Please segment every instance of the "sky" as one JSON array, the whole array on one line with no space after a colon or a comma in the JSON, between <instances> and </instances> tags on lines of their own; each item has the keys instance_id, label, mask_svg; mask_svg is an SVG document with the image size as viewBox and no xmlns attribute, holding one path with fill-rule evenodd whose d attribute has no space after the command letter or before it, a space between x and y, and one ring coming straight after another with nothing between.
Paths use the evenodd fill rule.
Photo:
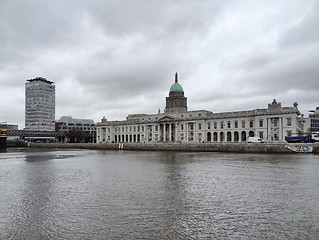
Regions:
<instances>
[{"instance_id":1,"label":"sky","mask_svg":"<svg viewBox=\"0 0 319 240\"><path fill-rule=\"evenodd\" d=\"M213 0L184 1L178 0L54 0L0 0L0 79L1 83L0 122L18 124L20 129L24 128L25 98L25 81L39 76L55 83L56 89L56 104L55 117L57 121L61 116L89 119L99 122L103 116L109 120L125 120L127 115L137 113L154 114L165 109L165 100L174 81L175 72L178 72L180 83L188 100L188 110L206 110L214 112L227 112L265 108L275 99L284 106L292 106L294 102L298 102L298 108L305 116L319 105L318 97L319 81L319 2L315 0L225 0L221 1Z\"/></svg>"}]
</instances>

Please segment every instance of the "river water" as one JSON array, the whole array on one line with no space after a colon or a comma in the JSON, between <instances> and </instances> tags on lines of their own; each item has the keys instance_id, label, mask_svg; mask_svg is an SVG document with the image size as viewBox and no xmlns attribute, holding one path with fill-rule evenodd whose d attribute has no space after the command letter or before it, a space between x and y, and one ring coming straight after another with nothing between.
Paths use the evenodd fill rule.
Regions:
<instances>
[{"instance_id":1,"label":"river water","mask_svg":"<svg viewBox=\"0 0 319 240\"><path fill-rule=\"evenodd\" d=\"M305 154L249 154L203 153L81 150L66 150L56 149L30 150L9 148L0 154L0 207L0 239L319 239L319 155Z\"/></svg>"}]
</instances>

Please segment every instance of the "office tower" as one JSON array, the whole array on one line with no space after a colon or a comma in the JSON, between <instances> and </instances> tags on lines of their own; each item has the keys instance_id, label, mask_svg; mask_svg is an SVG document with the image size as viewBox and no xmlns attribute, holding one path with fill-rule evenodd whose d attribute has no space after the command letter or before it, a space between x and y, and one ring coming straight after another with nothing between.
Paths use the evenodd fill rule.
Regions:
<instances>
[{"instance_id":1,"label":"office tower","mask_svg":"<svg viewBox=\"0 0 319 240\"><path fill-rule=\"evenodd\" d=\"M36 78L27 80L25 84L25 130L44 131L55 131L55 87L54 83L46 79L41 77Z\"/></svg>"}]
</instances>

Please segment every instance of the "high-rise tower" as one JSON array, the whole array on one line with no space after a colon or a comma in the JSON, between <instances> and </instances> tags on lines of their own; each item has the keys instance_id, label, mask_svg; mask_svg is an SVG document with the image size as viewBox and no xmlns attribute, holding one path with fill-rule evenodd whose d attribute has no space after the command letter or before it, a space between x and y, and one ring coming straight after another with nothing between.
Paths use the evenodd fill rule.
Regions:
<instances>
[{"instance_id":1,"label":"high-rise tower","mask_svg":"<svg viewBox=\"0 0 319 240\"><path fill-rule=\"evenodd\" d=\"M25 84L25 130L44 131L55 131L55 87L54 82L48 81L46 78L38 77L34 79L29 79Z\"/></svg>"}]
</instances>

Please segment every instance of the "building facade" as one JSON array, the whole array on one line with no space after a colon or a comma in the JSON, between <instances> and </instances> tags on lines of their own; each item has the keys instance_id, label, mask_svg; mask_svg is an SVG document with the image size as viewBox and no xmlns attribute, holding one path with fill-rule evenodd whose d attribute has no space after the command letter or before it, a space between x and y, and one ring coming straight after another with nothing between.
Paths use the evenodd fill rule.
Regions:
<instances>
[{"instance_id":1,"label":"building facade","mask_svg":"<svg viewBox=\"0 0 319 240\"><path fill-rule=\"evenodd\" d=\"M316 110L311 110L309 115L310 123L311 132L319 133L319 107L316 107Z\"/></svg>"},{"instance_id":2,"label":"building facade","mask_svg":"<svg viewBox=\"0 0 319 240\"><path fill-rule=\"evenodd\" d=\"M65 132L64 136L57 139L60 142L95 142L96 136L96 126L95 122L91 119L77 119L73 118L70 116L63 116L58 120L56 121L55 126L55 130L58 132Z\"/></svg>"},{"instance_id":3,"label":"building facade","mask_svg":"<svg viewBox=\"0 0 319 240\"><path fill-rule=\"evenodd\" d=\"M29 79L25 84L25 130L42 131L55 131L55 87L54 83L42 77L39 77L34 79Z\"/></svg>"},{"instance_id":4,"label":"building facade","mask_svg":"<svg viewBox=\"0 0 319 240\"><path fill-rule=\"evenodd\" d=\"M183 87L178 83L178 76L176 72L174 83L169 90L169 97L166 97L166 105L164 113L152 114L137 114L129 115L125 121L109 121L104 117L101 121L97 123L97 143L124 142L183 142L187 143L210 142L247 142L249 137L259 137L267 142L280 141L284 141L285 137L304 132L304 121L297 107L297 102L290 107L283 107L275 99L264 109L259 109L244 111L217 113L205 110L193 111L187 111L187 99L184 95Z\"/></svg>"}]
</instances>

